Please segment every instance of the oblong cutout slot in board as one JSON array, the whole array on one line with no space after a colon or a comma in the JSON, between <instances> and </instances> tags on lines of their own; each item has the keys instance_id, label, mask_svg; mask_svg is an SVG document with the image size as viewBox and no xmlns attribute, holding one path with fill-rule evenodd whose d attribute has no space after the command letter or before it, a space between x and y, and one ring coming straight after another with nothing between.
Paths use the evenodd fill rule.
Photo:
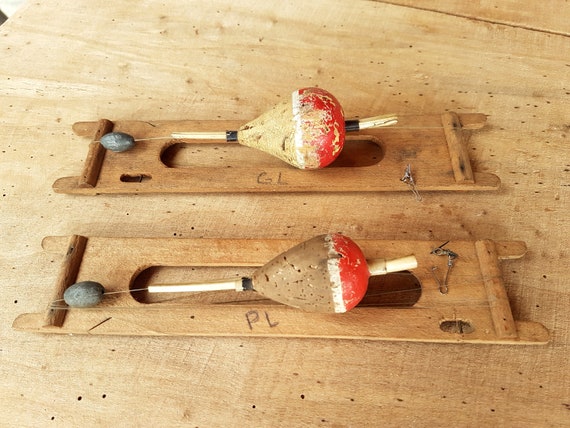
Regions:
<instances>
[{"instance_id":1,"label":"oblong cutout slot in board","mask_svg":"<svg viewBox=\"0 0 570 428\"><path fill-rule=\"evenodd\" d=\"M284 167L282 161L266 153L235 143L224 143L214 142L210 143L198 142L176 142L165 147L161 153L160 158L162 163L169 168L213 167L222 168L242 168L247 165L254 169L259 168ZM347 137L343 150L339 156L328 168L351 167L364 167L378 164L384 156L384 151L382 143L377 137L363 135Z\"/></svg>"}]
</instances>

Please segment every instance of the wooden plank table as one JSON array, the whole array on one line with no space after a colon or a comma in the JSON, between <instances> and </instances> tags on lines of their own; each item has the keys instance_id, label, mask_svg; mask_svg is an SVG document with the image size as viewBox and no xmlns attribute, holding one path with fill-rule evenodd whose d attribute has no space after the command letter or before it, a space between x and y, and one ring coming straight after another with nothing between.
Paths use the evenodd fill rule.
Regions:
<instances>
[{"instance_id":1,"label":"wooden plank table","mask_svg":"<svg viewBox=\"0 0 570 428\"><path fill-rule=\"evenodd\" d=\"M570 416L568 249L570 62L569 4L562 0L552 0L547 7L519 2L413 2L409 1L203 2L146 1L136 8L122 1L29 2L0 28L0 88L1 286L0 387L3 424L13 426L245 426L563 426ZM537 346L421 343L331 339L144 337L43 335L13 331L12 322L21 313L42 311L49 300L62 258L41 249L42 238L51 235L256 239L272 238L301 239L327 232L342 232L356 239L525 241L529 253L501 269L515 319L543 323L551 332L550 344ZM332 91L342 103L347 116L365 117L384 113L425 114L485 112L488 126L473 135L467 148L475 170L499 175L502 189L490 192L426 192L418 203L410 192L391 193L135 195L82 196L55 194L51 185L58 177L80 175L85 156L84 141L72 132L72 123L108 117L120 120L251 120L299 87L317 85Z\"/></svg>"}]
</instances>

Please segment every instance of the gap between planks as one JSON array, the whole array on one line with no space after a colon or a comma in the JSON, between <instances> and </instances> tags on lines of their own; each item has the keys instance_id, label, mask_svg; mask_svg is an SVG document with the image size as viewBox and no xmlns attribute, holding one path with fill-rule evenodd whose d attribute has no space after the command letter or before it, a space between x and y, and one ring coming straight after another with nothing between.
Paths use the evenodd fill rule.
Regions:
<instances>
[{"instance_id":1,"label":"gap between planks","mask_svg":"<svg viewBox=\"0 0 570 428\"><path fill-rule=\"evenodd\" d=\"M420 11L428 12L452 17L470 20L471 21L514 28L541 33L548 35L554 35L566 37L570 37L570 33L566 32L546 29L535 27L528 25L517 23L501 21L485 18L478 16L440 10L420 6L416 4L407 4L394 1L371 0L375 2L398 7L400 7Z\"/></svg>"}]
</instances>

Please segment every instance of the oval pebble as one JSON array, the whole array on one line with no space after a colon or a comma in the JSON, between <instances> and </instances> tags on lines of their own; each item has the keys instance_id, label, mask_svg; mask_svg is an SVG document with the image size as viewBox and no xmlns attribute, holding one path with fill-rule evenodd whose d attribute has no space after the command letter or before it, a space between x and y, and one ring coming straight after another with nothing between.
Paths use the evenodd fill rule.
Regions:
<instances>
[{"instance_id":1,"label":"oval pebble","mask_svg":"<svg viewBox=\"0 0 570 428\"><path fill-rule=\"evenodd\" d=\"M129 150L134 147L135 143L134 137L128 134L121 132L112 132L102 136L100 139L100 143L107 149L116 152L123 152Z\"/></svg>"},{"instance_id":2,"label":"oval pebble","mask_svg":"<svg viewBox=\"0 0 570 428\"><path fill-rule=\"evenodd\" d=\"M63 298L66 304L71 307L82 308L95 306L102 301L105 290L103 286L99 283L94 281L83 281L74 284L65 290Z\"/></svg>"}]
</instances>

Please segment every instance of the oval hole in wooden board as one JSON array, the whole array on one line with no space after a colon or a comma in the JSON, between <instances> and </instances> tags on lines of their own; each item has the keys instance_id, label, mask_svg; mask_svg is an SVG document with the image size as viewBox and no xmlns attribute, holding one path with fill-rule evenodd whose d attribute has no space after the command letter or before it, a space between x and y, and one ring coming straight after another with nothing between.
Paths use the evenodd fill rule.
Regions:
<instances>
[{"instance_id":1,"label":"oval hole in wooden board","mask_svg":"<svg viewBox=\"0 0 570 428\"><path fill-rule=\"evenodd\" d=\"M132 183L139 183L148 181L152 179L152 176L148 174L144 174L140 173L142 174L123 174L119 177L121 182Z\"/></svg>"},{"instance_id":2,"label":"oval hole in wooden board","mask_svg":"<svg viewBox=\"0 0 570 428\"><path fill-rule=\"evenodd\" d=\"M466 334L473 333L475 330L471 322L465 320L457 319L451 320L444 320L440 321L440 329L445 332L449 333L462 334Z\"/></svg>"},{"instance_id":3,"label":"oval hole in wooden board","mask_svg":"<svg viewBox=\"0 0 570 428\"><path fill-rule=\"evenodd\" d=\"M155 284L196 283L227 279L231 280L250 276L256 268L252 267L176 267L154 266L146 269L139 273L130 286L131 290L141 289ZM421 295L421 284L418 278L408 271L370 277L367 293L358 306L365 307L377 307L408 308L413 306L419 299ZM134 299L141 303L148 304L238 304L249 304L254 301L264 304L278 304L253 291L238 292L230 290L222 290L220 291L189 293L149 293L145 291L132 291L131 293Z\"/></svg>"},{"instance_id":4,"label":"oval hole in wooden board","mask_svg":"<svg viewBox=\"0 0 570 428\"><path fill-rule=\"evenodd\" d=\"M161 155L161 160L164 165L170 168L184 168L199 167L242 168L247 165L256 168L283 167L283 161L259 150L243 146L237 143L194 143L178 142L165 148ZM380 140L371 136L351 136L346 139L343 150L337 159L326 168L345 167L363 167L378 164L384 156L383 146Z\"/></svg>"}]
</instances>

